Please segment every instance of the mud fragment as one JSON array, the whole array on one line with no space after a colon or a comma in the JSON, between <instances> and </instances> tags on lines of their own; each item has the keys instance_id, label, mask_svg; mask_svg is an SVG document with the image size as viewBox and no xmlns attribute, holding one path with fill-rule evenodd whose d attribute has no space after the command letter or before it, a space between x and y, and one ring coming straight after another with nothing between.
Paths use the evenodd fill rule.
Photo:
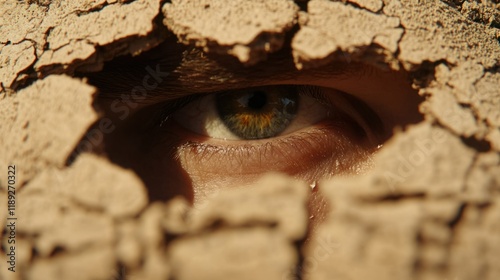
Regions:
<instances>
[{"instance_id":1,"label":"mud fragment","mask_svg":"<svg viewBox=\"0 0 500 280\"><path fill-rule=\"evenodd\" d=\"M468 19L472 21L496 28L500 28L500 6L498 2L494 0L488 1L476 1L468 0L454 1L446 0L445 3L447 3L458 10Z\"/></svg>"},{"instance_id":2,"label":"mud fragment","mask_svg":"<svg viewBox=\"0 0 500 280\"><path fill-rule=\"evenodd\" d=\"M113 243L114 232L113 231L112 220L108 217L94 213L87 213L84 211L76 211L72 209L63 212L65 213L58 219L57 223L53 224L41 233L36 240L34 247L40 257L47 257L55 252L60 248L65 251L80 251L89 247L98 246L102 245L106 246Z\"/></svg>"},{"instance_id":3,"label":"mud fragment","mask_svg":"<svg viewBox=\"0 0 500 280\"><path fill-rule=\"evenodd\" d=\"M189 238L185 238L174 242L169 249L169 258L172 265L172 273L175 279L227 279L235 277L239 279L292 279L290 273L294 268L297 258L296 251L284 236L268 228L253 227L238 229L226 229ZM217 266L212 265L217 262Z\"/></svg>"},{"instance_id":4,"label":"mud fragment","mask_svg":"<svg viewBox=\"0 0 500 280\"><path fill-rule=\"evenodd\" d=\"M27 279L41 280L52 279L56 280L71 279L79 280L90 279L111 279L116 275L115 266L115 261L112 249L108 246L103 246L85 251L75 254L62 254L49 259L44 259L35 261L30 270L26 274Z\"/></svg>"},{"instance_id":5,"label":"mud fragment","mask_svg":"<svg viewBox=\"0 0 500 280\"><path fill-rule=\"evenodd\" d=\"M500 73L486 71L480 64L476 64L472 62L463 63L456 67L449 68L444 65L439 65L436 69L436 82L421 91L422 94L429 95L428 99L422 106L422 111L428 114L430 118L435 118L443 125L449 128L458 135L480 139L484 139L491 143L496 150L497 144L500 139L496 135L496 131L500 130L500 113L498 109L500 105Z\"/></svg>"},{"instance_id":6,"label":"mud fragment","mask_svg":"<svg viewBox=\"0 0 500 280\"><path fill-rule=\"evenodd\" d=\"M381 64L387 63L397 70L398 66L393 57L398 48L398 43L403 33L403 29L399 27L400 22L398 18L377 14L338 2L333 2L318 0L308 1L308 16L298 33L294 37L292 43L294 60L298 68L320 66L328 63L335 59L347 60L347 62L364 59L370 62Z\"/></svg>"},{"instance_id":7,"label":"mud fragment","mask_svg":"<svg viewBox=\"0 0 500 280\"><path fill-rule=\"evenodd\" d=\"M0 60L3 66L0 70L0 83L6 88L18 86L12 83L16 80L21 82L28 78L20 73L27 73L31 78L42 77L54 73L71 73L78 67L84 66L92 70L100 69L104 61L116 56L130 53L135 54L153 47L161 42L163 36L150 36L155 28L154 19L160 12L160 0L151 1L139 0L124 4L116 1L108 3L104 0L68 1L53 1L44 5L30 4L26 1L7 0L0 9L0 17L5 24L0 24L0 45L4 47L22 45L16 48L16 53L25 50L21 56L14 60L8 58L14 55L8 48L0 52ZM136 41L142 41L139 48ZM32 45L31 49L26 45Z\"/></svg>"},{"instance_id":8,"label":"mud fragment","mask_svg":"<svg viewBox=\"0 0 500 280\"><path fill-rule=\"evenodd\" d=\"M93 155L83 154L76 161L66 172L60 172L56 170L47 171L41 174L26 186L25 192L48 192L54 195L67 197L76 203L93 210L106 212L111 216L118 218L137 215L147 204L147 197L142 183L135 173L129 170L124 170L107 162L104 160ZM113 185L108 183L113 181Z\"/></svg>"},{"instance_id":9,"label":"mud fragment","mask_svg":"<svg viewBox=\"0 0 500 280\"><path fill-rule=\"evenodd\" d=\"M7 88L11 87L16 79L17 79L19 74L25 70L35 61L36 57L34 52L33 43L28 41L23 41L15 45L11 44L3 46L0 43L0 87Z\"/></svg>"},{"instance_id":10,"label":"mud fragment","mask_svg":"<svg viewBox=\"0 0 500 280\"><path fill-rule=\"evenodd\" d=\"M449 262L450 271L454 271L455 275L459 275L465 279L497 279L500 275L500 270L497 264L500 260L499 252L500 248L500 213L498 195L493 199L491 199L491 204L483 206L469 206L465 208L462 218L455 231L453 250L449 254L450 261Z\"/></svg>"},{"instance_id":11,"label":"mud fragment","mask_svg":"<svg viewBox=\"0 0 500 280\"><path fill-rule=\"evenodd\" d=\"M57 25L52 28L46 39L46 43L48 47L40 56L34 67L37 72L55 71L53 70L44 70L61 65L70 65L77 60L88 60L96 53L96 46L105 46L130 37L140 38L145 36L152 32L154 27L153 18L160 12L159 0L151 1L139 0L123 5L112 5L102 8L99 13L91 12L82 13L77 10L73 13L64 16ZM114 56L122 54L131 53L138 51L128 47L122 47L116 46L115 49L119 53L104 54L107 56ZM88 63L102 63L103 57L94 57ZM157 37L156 40L151 39L151 45L156 45L159 41ZM80 27L91 24L88 29ZM125 42L125 46L131 43ZM73 68L78 65L72 65Z\"/></svg>"},{"instance_id":12,"label":"mud fragment","mask_svg":"<svg viewBox=\"0 0 500 280\"><path fill-rule=\"evenodd\" d=\"M31 5L26 1L7 0L2 2L2 9L0 9L0 19L2 24L0 24L0 44L8 44L8 43L16 45L26 40L34 40L33 36L43 36L45 31L39 30L38 28L44 20L44 16L48 9L47 7L36 5ZM44 47L43 46L36 46L38 47Z\"/></svg>"},{"instance_id":13,"label":"mud fragment","mask_svg":"<svg viewBox=\"0 0 500 280\"><path fill-rule=\"evenodd\" d=\"M465 182L465 192L464 197L469 201L478 205L488 205L492 203L491 196L500 192L500 154L497 153L493 152L483 153L478 155L474 163L474 168L471 168L470 172Z\"/></svg>"},{"instance_id":14,"label":"mud fragment","mask_svg":"<svg viewBox=\"0 0 500 280\"><path fill-rule=\"evenodd\" d=\"M429 102L424 105L422 110L427 113L431 114L437 118L442 124L457 134L463 135L467 137L470 137L477 133L479 128L474 117L473 113L470 109L462 107L458 104L456 99L451 92L445 89L427 89L426 92L433 95L429 98ZM442 110L444 106L446 109Z\"/></svg>"},{"instance_id":15,"label":"mud fragment","mask_svg":"<svg viewBox=\"0 0 500 280\"><path fill-rule=\"evenodd\" d=\"M164 237L171 236L176 232L170 232L168 228L163 226L164 220L178 220L182 218L183 213L176 211L176 203L171 202L168 206L160 203L152 204L143 212L138 221L124 223L121 228L122 234L118 248L117 255L121 261L127 279L160 279L169 279L171 272L171 266L166 255L166 243L170 241Z\"/></svg>"},{"instance_id":16,"label":"mud fragment","mask_svg":"<svg viewBox=\"0 0 500 280\"><path fill-rule=\"evenodd\" d=\"M189 218L190 228L193 231L201 231L214 225L241 226L257 225L260 223L273 227L291 240L299 240L305 236L307 226L308 216L306 208L309 191L309 187L302 183L290 179L281 175L276 174L264 177L253 187L248 187L253 191L253 196L248 196L248 189L236 189L218 194L204 204L198 205L191 214Z\"/></svg>"},{"instance_id":17,"label":"mud fragment","mask_svg":"<svg viewBox=\"0 0 500 280\"><path fill-rule=\"evenodd\" d=\"M45 193L34 193L32 194L18 195L27 203L18 209L18 215L29 215L22 223L18 223L16 238L16 274L5 269L0 272L1 279L66 279L72 275L74 279L89 279L89 277L107 277L101 275L112 275L116 265L114 256L110 254L111 246L114 242L114 233L111 219L98 213L90 213L67 200L55 197ZM7 257L3 253L0 261L7 262ZM6 238L2 238L2 246L7 245ZM85 257L89 254L93 256ZM74 269L78 264L78 269ZM32 224L24 224L28 222Z\"/></svg>"},{"instance_id":18,"label":"mud fragment","mask_svg":"<svg viewBox=\"0 0 500 280\"><path fill-rule=\"evenodd\" d=\"M335 187L335 200L334 205L335 209L328 222L318 230L314 238L305 250L305 259L303 265L305 279L412 279L412 270L418 251L418 245L415 241L415 233L422 218L417 201L407 202L403 204L391 203L370 206L359 203L349 193L348 189L353 186L338 184Z\"/></svg>"},{"instance_id":19,"label":"mud fragment","mask_svg":"<svg viewBox=\"0 0 500 280\"><path fill-rule=\"evenodd\" d=\"M405 32L399 43L399 53L398 58L406 69L414 69L425 61L436 62L443 60L454 65L460 62L470 61L480 63L484 68L489 68L499 64L500 46L498 42L498 33L482 25L472 23L464 19L460 13L450 8L443 2L427 1L393 0L395 1L387 1L383 9L383 13L390 16L399 18Z\"/></svg>"},{"instance_id":20,"label":"mud fragment","mask_svg":"<svg viewBox=\"0 0 500 280\"><path fill-rule=\"evenodd\" d=\"M192 2L175 0L170 4L165 4L162 9L165 16L164 24L185 44L193 44L202 48L206 51L222 54L230 54L238 58L240 62L249 65L254 64L265 58L267 54L278 50L282 47L285 38L284 33L295 24L298 8L294 2L289 0L263 0L253 1L237 0L231 1L207 0Z\"/></svg>"},{"instance_id":21,"label":"mud fragment","mask_svg":"<svg viewBox=\"0 0 500 280\"><path fill-rule=\"evenodd\" d=\"M16 164L20 167L27 166L31 168L18 168L17 185L21 186L39 172L48 166L52 166L61 168L65 166L66 161L81 138L89 127L97 118L97 114L91 106L93 94L95 94L95 89L80 80L71 78L67 76L52 76L43 80L39 80L29 87L16 93L0 100L0 110L3 114L3 120L0 124L0 134L10 136L0 138L0 167L7 171L7 164Z\"/></svg>"}]
</instances>

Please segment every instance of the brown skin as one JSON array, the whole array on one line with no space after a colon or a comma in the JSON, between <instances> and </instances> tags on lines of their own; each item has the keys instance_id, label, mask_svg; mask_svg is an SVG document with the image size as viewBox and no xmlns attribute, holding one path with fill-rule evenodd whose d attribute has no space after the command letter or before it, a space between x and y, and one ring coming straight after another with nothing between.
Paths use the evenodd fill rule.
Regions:
<instances>
[{"instance_id":1,"label":"brown skin","mask_svg":"<svg viewBox=\"0 0 500 280\"><path fill-rule=\"evenodd\" d=\"M196 205L226 187L243 187L250 184L264 173L271 171L286 173L311 184L324 178L353 175L365 171L370 166L370 157L384 141L390 137L394 127L416 122L421 118L416 107L421 100L411 87L406 73L380 70L369 66L353 63L340 63L318 69L300 71L294 68L292 58L286 49L270 57L267 61L250 68L245 68L229 58L207 56L179 45L166 49L161 47L137 59L124 60L107 66L105 70L89 80L102 90L95 104L116 126L116 130L105 136L104 150L111 160L121 165L135 170L148 187L150 200L167 200L180 194ZM159 116L172 108L164 105L181 96L265 85L282 85L286 84L322 86L328 101L343 114L310 125L290 134L259 140L222 140L195 133L171 118L164 122ZM169 73L157 88L149 91L147 98L127 100L116 104L130 108L130 114L118 114L112 104L120 99L120 95L130 96L131 91L148 74L141 70L146 65ZM322 198L317 196L317 187L310 198L310 213L314 220L321 221L326 206ZM362 106L369 106L368 122L364 122L359 111ZM371 119L378 119L377 123L369 123Z\"/></svg>"}]
</instances>

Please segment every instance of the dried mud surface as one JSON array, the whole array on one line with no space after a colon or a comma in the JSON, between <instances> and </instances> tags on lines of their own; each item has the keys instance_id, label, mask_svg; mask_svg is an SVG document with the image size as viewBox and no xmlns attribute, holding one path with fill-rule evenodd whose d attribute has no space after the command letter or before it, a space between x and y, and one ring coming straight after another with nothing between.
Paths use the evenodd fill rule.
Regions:
<instances>
[{"instance_id":1,"label":"dried mud surface","mask_svg":"<svg viewBox=\"0 0 500 280\"><path fill-rule=\"evenodd\" d=\"M0 168L0 224L7 225L7 166L15 163L18 169L16 188L18 225L16 238L17 262L15 274L6 269L8 229L1 231L0 279L311 279L500 279L500 53L499 4L489 1L346 0L342 2L320 0L302 1L275 0L271 1L147 1L88 0L28 1L7 0L0 3ZM313 68L338 60L361 61L383 68L406 69L415 76L414 85L424 100L420 107L424 120L404 131L397 132L374 158L374 168L365 175L320 182L319 189L327 199L331 209L326 221L310 238L308 246L300 246L308 231L308 187L281 175L269 175L252 187L230 191L208 203L192 208L182 199L149 203L144 185L135 173L92 153L74 153L86 131L101 117L92 106L97 90L82 79L72 77L75 71L100 71L104 62L125 54L139 54L159 44L168 36L176 36L183 43L201 47L206 52L234 56L244 64L254 64L283 47L286 32L293 35L291 46L296 68Z\"/></svg>"}]
</instances>

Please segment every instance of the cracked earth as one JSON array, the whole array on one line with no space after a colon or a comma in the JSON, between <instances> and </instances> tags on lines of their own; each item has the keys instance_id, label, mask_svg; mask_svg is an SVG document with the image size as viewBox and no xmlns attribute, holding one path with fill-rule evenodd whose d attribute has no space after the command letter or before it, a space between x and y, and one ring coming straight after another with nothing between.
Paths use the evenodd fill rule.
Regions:
<instances>
[{"instance_id":1,"label":"cracked earth","mask_svg":"<svg viewBox=\"0 0 500 280\"><path fill-rule=\"evenodd\" d=\"M17 177L18 216L23 218L17 229L17 273L11 273L1 265L0 279L318 279L500 279L500 44L500 6L494 1L475 1L349 0L345 1L233 0L168 1L152 0L119 1L91 0L23 1L7 0L0 3L0 163L0 171L13 162L20 168ZM142 182L134 172L117 165L97 153L75 154L75 150L101 116L92 105L98 91L75 73L100 72L105 63L125 55L139 55L172 38L210 53L234 57L245 66L257 64L284 47L290 35L292 55L297 69L315 68L340 60L366 63L378 68L409 71L414 86L424 101L419 106L423 121L395 134L375 156L373 169L360 176L320 182L320 190L331 207L324 223L310 237L306 247L301 243L308 234L307 186L280 175L266 176L251 190L237 189L195 209L182 199L151 203ZM7 184L0 178L1 224L7 224ZM0 263L6 264L7 233L3 230Z\"/></svg>"}]
</instances>

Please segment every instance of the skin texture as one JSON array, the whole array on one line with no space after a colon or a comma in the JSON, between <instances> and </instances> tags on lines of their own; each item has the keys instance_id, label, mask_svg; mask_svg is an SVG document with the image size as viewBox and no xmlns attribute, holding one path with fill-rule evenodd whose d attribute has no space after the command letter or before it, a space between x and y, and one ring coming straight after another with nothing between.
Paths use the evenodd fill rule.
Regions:
<instances>
[{"instance_id":1,"label":"skin texture","mask_svg":"<svg viewBox=\"0 0 500 280\"><path fill-rule=\"evenodd\" d=\"M0 3L0 169L6 171L16 165L15 185L0 175L0 208L5 209L14 201L12 190L15 186L17 230L6 227L0 233L0 261L7 265L12 251L16 253L15 271L0 269L0 279L432 279L498 279L500 202L499 63L498 5L492 2L408 1L288 1L284 0L242 1L205 0L195 1L7 1ZM202 121L211 108L193 113L189 106L220 91L231 94L243 88L306 85L321 89L319 95L307 95L312 101L300 116L316 114L321 117L275 137L250 141L216 139L217 130L199 129L201 122L189 122L184 113ZM1 211L0 224L9 224L7 211ZM285 175L272 174L262 180L257 177L271 170ZM15 237L15 251L9 247Z\"/></svg>"}]
</instances>

